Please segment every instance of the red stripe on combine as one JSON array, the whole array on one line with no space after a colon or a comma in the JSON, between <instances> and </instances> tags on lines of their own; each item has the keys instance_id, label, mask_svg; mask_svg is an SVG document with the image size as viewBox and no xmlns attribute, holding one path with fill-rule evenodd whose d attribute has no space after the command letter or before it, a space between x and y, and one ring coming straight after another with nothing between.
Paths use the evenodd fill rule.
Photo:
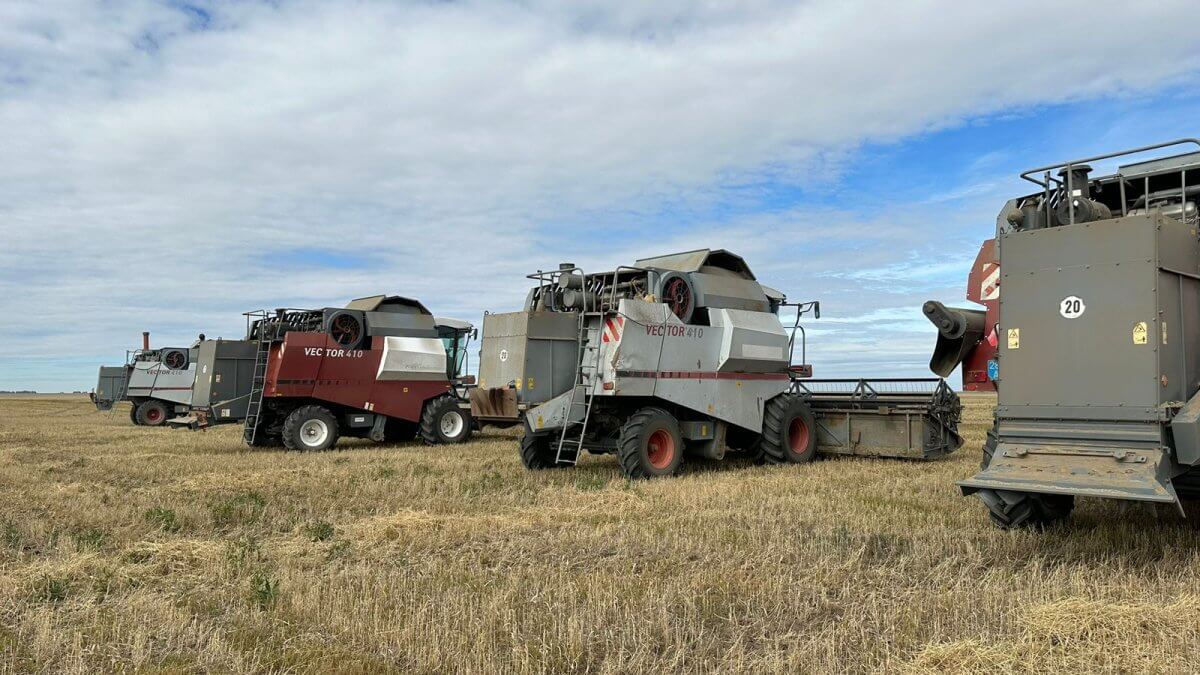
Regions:
<instances>
[{"instance_id":1,"label":"red stripe on combine","mask_svg":"<svg viewBox=\"0 0 1200 675\"><path fill-rule=\"evenodd\" d=\"M748 373L726 372L682 371L617 371L617 376L638 379L685 379L708 380L752 380L756 381L769 380L786 380L791 378L787 373Z\"/></svg>"}]
</instances>

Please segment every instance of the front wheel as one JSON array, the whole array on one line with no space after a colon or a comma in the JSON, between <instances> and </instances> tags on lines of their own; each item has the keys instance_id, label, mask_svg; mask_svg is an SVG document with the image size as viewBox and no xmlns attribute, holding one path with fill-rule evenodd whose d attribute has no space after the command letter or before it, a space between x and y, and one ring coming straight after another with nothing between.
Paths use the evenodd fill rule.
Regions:
<instances>
[{"instance_id":1,"label":"front wheel","mask_svg":"<svg viewBox=\"0 0 1200 675\"><path fill-rule=\"evenodd\" d=\"M136 414L137 422L141 425L155 427L162 426L167 420L169 416L168 404L160 400L153 399L142 402L137 408Z\"/></svg>"},{"instance_id":2,"label":"front wheel","mask_svg":"<svg viewBox=\"0 0 1200 675\"><path fill-rule=\"evenodd\" d=\"M284 423L282 433L282 441L286 449L300 451L322 451L330 449L335 445L339 437L339 428L336 418L330 410L318 405L306 405L298 408L288 415Z\"/></svg>"},{"instance_id":3,"label":"front wheel","mask_svg":"<svg viewBox=\"0 0 1200 675\"><path fill-rule=\"evenodd\" d=\"M446 394L427 402L422 413L420 428L420 435L427 444L447 444L464 442L471 436L472 424L469 413L460 407L457 399Z\"/></svg>"},{"instance_id":4,"label":"front wheel","mask_svg":"<svg viewBox=\"0 0 1200 675\"><path fill-rule=\"evenodd\" d=\"M135 425L141 425L141 424L138 418L138 412L139 404L135 402L131 402L131 406L129 412L130 421Z\"/></svg>"},{"instance_id":5,"label":"front wheel","mask_svg":"<svg viewBox=\"0 0 1200 675\"><path fill-rule=\"evenodd\" d=\"M644 408L630 417L621 430L618 454L623 471L629 478L647 478L669 476L677 472L683 460L683 442L677 420L664 410L657 408Z\"/></svg>"},{"instance_id":6,"label":"front wheel","mask_svg":"<svg viewBox=\"0 0 1200 675\"><path fill-rule=\"evenodd\" d=\"M808 405L801 397L791 394L783 394L768 401L764 409L762 434L758 446L760 458L771 464L792 463L805 463L810 461L816 456L817 444L815 418Z\"/></svg>"}]
</instances>

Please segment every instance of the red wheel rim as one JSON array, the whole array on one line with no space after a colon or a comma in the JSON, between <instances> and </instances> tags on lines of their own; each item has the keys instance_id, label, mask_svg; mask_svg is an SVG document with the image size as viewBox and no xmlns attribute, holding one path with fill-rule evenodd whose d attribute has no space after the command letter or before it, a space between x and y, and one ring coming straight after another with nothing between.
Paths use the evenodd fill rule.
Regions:
<instances>
[{"instance_id":1,"label":"red wheel rim","mask_svg":"<svg viewBox=\"0 0 1200 675\"><path fill-rule=\"evenodd\" d=\"M655 469L663 469L669 466L675 456L675 442L673 436L666 430L658 429L651 434L647 446L647 453L649 462Z\"/></svg>"},{"instance_id":2,"label":"red wheel rim","mask_svg":"<svg viewBox=\"0 0 1200 675\"><path fill-rule=\"evenodd\" d=\"M790 422L788 433L788 442L791 449L796 455L804 454L808 447L810 435L809 428L802 418L796 417Z\"/></svg>"},{"instance_id":3,"label":"red wheel rim","mask_svg":"<svg viewBox=\"0 0 1200 675\"><path fill-rule=\"evenodd\" d=\"M160 421L163 416L162 410L156 407L154 407L147 410L146 416L147 422L154 423Z\"/></svg>"}]
</instances>

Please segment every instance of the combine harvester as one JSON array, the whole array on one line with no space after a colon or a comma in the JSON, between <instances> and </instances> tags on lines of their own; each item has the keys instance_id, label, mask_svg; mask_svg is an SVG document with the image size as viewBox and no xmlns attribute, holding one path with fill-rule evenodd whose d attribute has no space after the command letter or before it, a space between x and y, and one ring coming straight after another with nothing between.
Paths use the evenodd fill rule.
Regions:
<instances>
[{"instance_id":1,"label":"combine harvester","mask_svg":"<svg viewBox=\"0 0 1200 675\"><path fill-rule=\"evenodd\" d=\"M150 349L149 332L144 332L142 349L127 353L126 364L122 366L100 366L97 388L89 395L97 410L110 411L117 402L127 401L131 402L130 419L136 425L156 427L164 425L177 411L185 410L191 401L192 387L195 376L195 364L198 348L204 341L203 334L191 348L173 347Z\"/></svg>"},{"instance_id":2,"label":"combine harvester","mask_svg":"<svg viewBox=\"0 0 1200 675\"><path fill-rule=\"evenodd\" d=\"M354 300L344 308L282 309L249 313L246 341L208 341L200 346L193 402L188 414L172 423L197 429L224 423L244 423L243 439L251 446L284 446L290 450L317 451L331 449L342 436L369 438L377 442L411 440L419 434L427 443L459 443L468 439L474 426L465 399L467 346L475 331L470 324L452 319L437 319L418 301L401 297L380 295Z\"/></svg>"},{"instance_id":3,"label":"combine harvester","mask_svg":"<svg viewBox=\"0 0 1200 675\"><path fill-rule=\"evenodd\" d=\"M1200 251L1198 205L1200 194L1200 151L1125 164L1110 175L1092 177L1090 163L1183 145L1200 146L1200 140L1186 139L1032 169L1021 175L1039 189L1008 201L998 216L992 262L998 266L1004 303L986 311L949 309L932 301L924 309L941 333L934 371L944 372L959 362L991 361L999 398L993 427L983 449L982 471L959 484L964 495L978 494L999 527L1042 526L1068 517L1078 496L1180 505L1181 496L1195 496L1200 485L1200 334Z\"/></svg>"},{"instance_id":4,"label":"combine harvester","mask_svg":"<svg viewBox=\"0 0 1200 675\"><path fill-rule=\"evenodd\" d=\"M741 451L771 464L808 462L819 453L924 459L946 456L962 444L956 429L962 405L943 380L812 380L800 318L810 311L819 318L819 303L789 303L783 294L760 284L742 258L728 251L706 249L641 260L608 272L589 274L567 262L556 270L529 275L535 283L521 312L484 315L479 387L471 391L472 413L478 421L504 425L525 424L520 456L528 469L574 466L583 452L616 454L626 476L638 478L673 475L687 455L719 460L731 451ZM789 331L779 315L786 307L796 313ZM791 364L799 333L801 364Z\"/></svg>"}]
</instances>

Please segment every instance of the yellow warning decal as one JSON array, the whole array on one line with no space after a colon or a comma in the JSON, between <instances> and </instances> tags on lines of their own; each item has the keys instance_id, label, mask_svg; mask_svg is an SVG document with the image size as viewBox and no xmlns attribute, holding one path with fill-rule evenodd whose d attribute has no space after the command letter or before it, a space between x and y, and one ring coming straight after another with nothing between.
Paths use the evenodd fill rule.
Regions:
<instances>
[{"instance_id":1,"label":"yellow warning decal","mask_svg":"<svg viewBox=\"0 0 1200 675\"><path fill-rule=\"evenodd\" d=\"M536 419L536 425L539 429L544 427L544 420L542 416L538 415Z\"/></svg>"},{"instance_id":2,"label":"yellow warning decal","mask_svg":"<svg viewBox=\"0 0 1200 675\"><path fill-rule=\"evenodd\" d=\"M518 391L522 390L522 380L519 378L515 380L515 386Z\"/></svg>"},{"instance_id":3,"label":"yellow warning decal","mask_svg":"<svg viewBox=\"0 0 1200 675\"><path fill-rule=\"evenodd\" d=\"M1132 340L1134 345L1143 345L1147 344L1148 331L1147 324L1145 321L1135 323L1132 330Z\"/></svg>"},{"instance_id":4,"label":"yellow warning decal","mask_svg":"<svg viewBox=\"0 0 1200 675\"><path fill-rule=\"evenodd\" d=\"M1011 328L1007 330L1007 341L1008 349L1016 350L1020 348L1020 332L1019 328Z\"/></svg>"},{"instance_id":5,"label":"yellow warning decal","mask_svg":"<svg viewBox=\"0 0 1200 675\"><path fill-rule=\"evenodd\" d=\"M533 377L529 377L528 380L527 386L527 390L533 390L535 387L535 381Z\"/></svg>"}]
</instances>

